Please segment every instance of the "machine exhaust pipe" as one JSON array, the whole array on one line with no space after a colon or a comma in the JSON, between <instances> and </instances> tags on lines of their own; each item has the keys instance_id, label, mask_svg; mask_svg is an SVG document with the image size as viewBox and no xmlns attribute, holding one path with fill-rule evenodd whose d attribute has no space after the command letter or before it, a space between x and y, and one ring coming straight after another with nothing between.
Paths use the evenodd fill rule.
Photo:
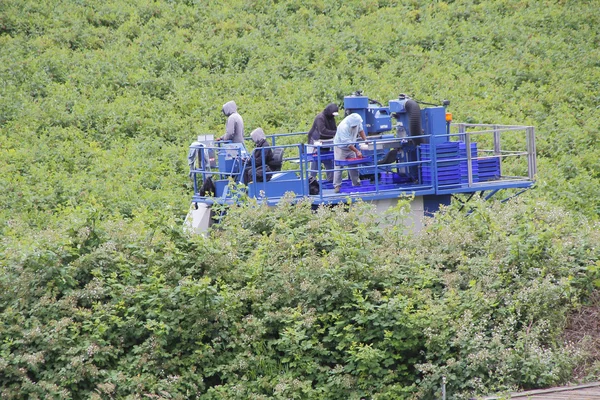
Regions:
<instances>
[{"instance_id":1,"label":"machine exhaust pipe","mask_svg":"<svg viewBox=\"0 0 600 400\"><path fill-rule=\"evenodd\" d=\"M422 134L421 116L420 107L417 102L411 99L408 99L405 104L405 108L408 115L409 121L409 125L408 130L409 136L421 136ZM416 146L424 143L428 143L428 138L418 138L413 140Z\"/></svg>"}]
</instances>

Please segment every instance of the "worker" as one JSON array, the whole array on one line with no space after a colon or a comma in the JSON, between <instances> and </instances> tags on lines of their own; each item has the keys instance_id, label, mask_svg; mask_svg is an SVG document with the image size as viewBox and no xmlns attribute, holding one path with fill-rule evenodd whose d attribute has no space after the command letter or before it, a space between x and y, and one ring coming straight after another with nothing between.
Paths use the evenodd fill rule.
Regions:
<instances>
[{"instance_id":1,"label":"worker","mask_svg":"<svg viewBox=\"0 0 600 400\"><path fill-rule=\"evenodd\" d=\"M241 116L237 111L237 104L233 101L229 101L223 105L222 110L223 114L227 116L226 129L226 133L222 137L215 139L218 141L224 140L228 140L237 143L244 143L244 125L243 120Z\"/></svg>"},{"instance_id":2,"label":"worker","mask_svg":"<svg viewBox=\"0 0 600 400\"><path fill-rule=\"evenodd\" d=\"M324 110L315 117L313 124L308 134L308 143L313 144L316 142L324 140L330 140L334 138L337 128L335 118L338 114L339 108L335 103L331 103L326 106ZM326 176L327 181L333 181L334 172L333 171L333 160L329 159L325 160L321 160L324 167L327 171ZM310 167L311 171L310 176L315 177L318 169L317 152L315 151L313 160ZM320 150L321 154L332 151L327 147L322 147Z\"/></svg>"},{"instance_id":3,"label":"worker","mask_svg":"<svg viewBox=\"0 0 600 400\"><path fill-rule=\"evenodd\" d=\"M256 179L258 182L269 181L272 177L268 173L272 171L268 164L272 162L274 157L271 149L266 139L266 136L262 128L257 128L251 132L251 138L255 145L255 149L252 153L251 159L247 161L244 173L244 183L246 184L253 180L252 167L252 161L253 159L256 172ZM263 152L264 154L264 166L263 163Z\"/></svg>"},{"instance_id":4,"label":"worker","mask_svg":"<svg viewBox=\"0 0 600 400\"><path fill-rule=\"evenodd\" d=\"M342 120L338 127L334 140L334 161L342 161L351 158L362 158L362 153L356 147L357 136L360 135L363 140L367 140L364 130L362 117L356 113L352 113ZM335 167L333 183L335 193L339 193L341 188L342 176L342 167L336 164ZM352 169L348 172L354 186L360 186L360 182L358 170Z\"/></svg>"}]
</instances>

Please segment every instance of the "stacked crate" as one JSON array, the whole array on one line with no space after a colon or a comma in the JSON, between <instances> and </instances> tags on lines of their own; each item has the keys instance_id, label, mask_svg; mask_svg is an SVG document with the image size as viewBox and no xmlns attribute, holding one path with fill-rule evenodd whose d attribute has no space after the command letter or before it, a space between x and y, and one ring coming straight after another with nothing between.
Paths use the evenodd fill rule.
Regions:
<instances>
[{"instance_id":1,"label":"stacked crate","mask_svg":"<svg viewBox=\"0 0 600 400\"><path fill-rule=\"evenodd\" d=\"M461 159L460 163L461 183L468 184L468 170L467 159L466 144L462 142L459 142L459 156ZM472 178L473 183L479 182L479 163L477 159L477 143L470 143L471 151L471 156Z\"/></svg>"},{"instance_id":2,"label":"stacked crate","mask_svg":"<svg viewBox=\"0 0 600 400\"><path fill-rule=\"evenodd\" d=\"M501 175L500 170L500 161L498 157L490 157L488 158L479 159L478 163L479 165L479 180L480 182L500 179Z\"/></svg>"},{"instance_id":3,"label":"stacked crate","mask_svg":"<svg viewBox=\"0 0 600 400\"><path fill-rule=\"evenodd\" d=\"M461 184L461 173L459 157L459 142L446 142L435 145L437 165L429 165L423 164L421 168L421 182L424 184L432 184L432 167L437 167L437 178L439 186L456 185ZM430 144L422 144L419 147L421 161L427 161L431 160L431 148Z\"/></svg>"}]
</instances>

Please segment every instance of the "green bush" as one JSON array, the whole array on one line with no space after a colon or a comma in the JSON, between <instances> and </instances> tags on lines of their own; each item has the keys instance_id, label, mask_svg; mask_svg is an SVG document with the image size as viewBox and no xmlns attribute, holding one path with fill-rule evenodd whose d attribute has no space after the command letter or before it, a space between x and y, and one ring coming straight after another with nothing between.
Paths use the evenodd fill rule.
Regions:
<instances>
[{"instance_id":1,"label":"green bush","mask_svg":"<svg viewBox=\"0 0 600 400\"><path fill-rule=\"evenodd\" d=\"M94 212L83 212L79 228L68 231L43 231L33 247L28 239L5 240L2 249L2 338L0 386L6 398L61 396L66 398L143 395L178 398L318 398L405 397L432 398L439 389L442 375L447 377L449 393L456 397L520 388L540 387L566 382L581 353L560 343L560 335L568 310L590 291L598 261L598 229L549 206L518 203L508 206L477 204L469 217L452 206L418 236L405 235L401 226L382 227L390 216L373 217L371 207L365 204L312 211L309 204L284 203L274 209L251 202L231 209L209 238L182 236L177 221L140 215L137 223L96 221ZM401 204L393 213L407 212Z\"/></svg>"},{"instance_id":2,"label":"green bush","mask_svg":"<svg viewBox=\"0 0 600 400\"><path fill-rule=\"evenodd\" d=\"M598 289L598 199L599 63L596 27L600 23L595 2L461 1L427 3L378 0L251 1L63 1L8 0L0 2L0 367L0 397L5 398L398 398L439 396L441 377L446 376L452 397L523 388L542 387L568 381L572 365L585 355L560 341L565 316ZM311 211L307 204L269 208L253 204L231 209L209 239L185 237L180 229L192 195L186 164L187 145L199 134L224 132L223 103L235 99L249 131L260 126L269 134L307 131L316 113L358 89L383 102L405 93L428 103L450 98L455 121L534 125L537 133L538 185L518 202L488 207L477 202L468 218L452 206L430 223L422 234L413 237L389 221L405 213L400 206L380 221L367 205Z\"/></svg>"}]
</instances>

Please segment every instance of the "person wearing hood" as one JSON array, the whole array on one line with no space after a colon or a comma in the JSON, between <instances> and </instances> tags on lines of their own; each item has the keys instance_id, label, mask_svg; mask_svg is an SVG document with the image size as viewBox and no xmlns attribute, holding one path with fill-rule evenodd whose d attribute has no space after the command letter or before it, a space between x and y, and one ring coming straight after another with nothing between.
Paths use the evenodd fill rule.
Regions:
<instances>
[{"instance_id":1,"label":"person wearing hood","mask_svg":"<svg viewBox=\"0 0 600 400\"><path fill-rule=\"evenodd\" d=\"M237 111L237 104L233 101L229 101L223 105L222 110L223 114L228 117L226 124L226 133L221 137L215 140L219 141L222 140L227 140L231 141L235 143L244 143L244 125L243 120L241 116Z\"/></svg>"},{"instance_id":2,"label":"person wearing hood","mask_svg":"<svg viewBox=\"0 0 600 400\"><path fill-rule=\"evenodd\" d=\"M313 145L316 141L329 140L333 139L337 130L335 118L338 114L338 106L334 103L328 104L324 110L315 117L313 124L308 134L308 143ZM331 170L326 172L326 178L329 182L333 180L333 160L322 160L322 163L326 170ZM318 163L316 159L311 162L311 171L310 175L314 177L317 175ZM328 148L321 148L321 153L329 151L331 150Z\"/></svg>"},{"instance_id":3,"label":"person wearing hood","mask_svg":"<svg viewBox=\"0 0 600 400\"><path fill-rule=\"evenodd\" d=\"M356 113L352 113L342 120L337 129L337 132L334 138L334 160L345 160L351 158L362 158L362 153L356 148L355 144L359 134L363 140L367 140L364 130L362 117ZM335 165L335 169L333 183L335 193L340 193L342 178L342 166ZM349 173L353 186L360 186L360 182L358 170L350 168Z\"/></svg>"},{"instance_id":4,"label":"person wearing hood","mask_svg":"<svg viewBox=\"0 0 600 400\"><path fill-rule=\"evenodd\" d=\"M253 180L252 171L252 162L254 163L256 174L256 181L263 182L265 174L267 182L271 179L271 175L266 173L271 172L271 168L267 165L273 161L273 152L266 139L266 136L262 128L257 128L251 132L251 138L255 145L255 148L244 172L244 183L246 184ZM264 165L263 162L263 152L264 154Z\"/></svg>"}]
</instances>

